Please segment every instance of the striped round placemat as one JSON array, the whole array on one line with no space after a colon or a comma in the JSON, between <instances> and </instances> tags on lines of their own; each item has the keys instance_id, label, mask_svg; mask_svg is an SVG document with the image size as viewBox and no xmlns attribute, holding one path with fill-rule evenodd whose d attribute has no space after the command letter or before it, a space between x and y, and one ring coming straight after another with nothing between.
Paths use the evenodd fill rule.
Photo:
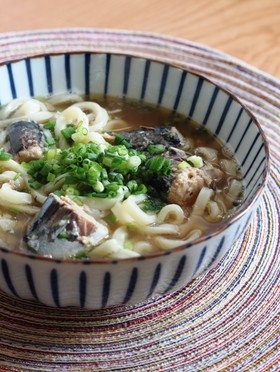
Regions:
<instances>
[{"instance_id":1,"label":"striped round placemat","mask_svg":"<svg viewBox=\"0 0 280 372\"><path fill-rule=\"evenodd\" d=\"M279 179L280 159L279 143L280 139L280 82L272 77L257 70L230 56L198 44L159 35L107 30L81 29L64 29L4 34L0 35L0 62L46 52L85 51L95 51L128 52L159 59L190 68L209 77L239 96L254 113L261 123L270 143L272 166L269 181L256 216L248 230L224 258L217 267L207 274L194 280L179 292L132 307L117 307L100 311L88 311L76 309L54 309L32 302L11 298L0 291L0 371L112 371L116 370L143 371L280 371L280 261L279 257L280 239L279 219L280 183Z\"/></svg>"}]
</instances>

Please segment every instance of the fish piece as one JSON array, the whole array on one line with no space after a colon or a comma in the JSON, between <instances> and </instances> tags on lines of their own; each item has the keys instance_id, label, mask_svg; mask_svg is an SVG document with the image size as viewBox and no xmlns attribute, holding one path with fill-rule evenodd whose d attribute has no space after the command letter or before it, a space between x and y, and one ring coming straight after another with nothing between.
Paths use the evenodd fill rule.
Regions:
<instances>
[{"instance_id":1,"label":"fish piece","mask_svg":"<svg viewBox=\"0 0 280 372\"><path fill-rule=\"evenodd\" d=\"M147 128L144 127L138 130L123 132L120 134L130 143L133 148L140 150L146 150L150 144L154 145L161 144L170 147L170 146L180 148L188 148L189 145L188 142L175 127L169 127Z\"/></svg>"},{"instance_id":2,"label":"fish piece","mask_svg":"<svg viewBox=\"0 0 280 372\"><path fill-rule=\"evenodd\" d=\"M86 212L84 208L79 206L67 197L59 197L53 194L50 194L37 215L31 224L24 239L28 247L39 254L58 258L73 257L87 249L97 245L108 236L108 231L107 227L97 221L90 215Z\"/></svg>"},{"instance_id":3,"label":"fish piece","mask_svg":"<svg viewBox=\"0 0 280 372\"><path fill-rule=\"evenodd\" d=\"M212 179L201 169L190 167L191 168L186 168L176 175L173 180L168 191L167 198L170 203L174 203L183 206L187 206L192 205L203 186L207 186L209 187L212 183Z\"/></svg>"},{"instance_id":4,"label":"fish piece","mask_svg":"<svg viewBox=\"0 0 280 372\"><path fill-rule=\"evenodd\" d=\"M203 168L197 169L199 168L190 167L184 169L180 171L174 168L170 175L165 176L159 175L155 175L151 180L151 184L163 199L170 203L174 203L179 205L183 207L187 207L192 206L196 198L203 186L211 186L213 181L203 170Z\"/></svg>"},{"instance_id":5,"label":"fish piece","mask_svg":"<svg viewBox=\"0 0 280 372\"><path fill-rule=\"evenodd\" d=\"M7 128L7 132L8 138L10 142L10 149L15 158L21 161L28 161L41 158L44 150L44 146L45 138L43 131L38 123L31 121L19 121L12 124Z\"/></svg>"}]
</instances>

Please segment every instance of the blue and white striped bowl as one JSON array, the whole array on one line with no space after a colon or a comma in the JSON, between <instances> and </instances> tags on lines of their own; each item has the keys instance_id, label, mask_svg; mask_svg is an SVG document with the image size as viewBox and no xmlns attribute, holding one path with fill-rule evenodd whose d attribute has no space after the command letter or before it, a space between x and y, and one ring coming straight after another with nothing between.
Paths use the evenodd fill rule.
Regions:
<instances>
[{"instance_id":1,"label":"blue and white striped bowl","mask_svg":"<svg viewBox=\"0 0 280 372\"><path fill-rule=\"evenodd\" d=\"M91 309L98 309L115 305L140 303L152 296L160 295L175 291L186 285L190 280L215 266L249 225L257 208L268 177L269 167L268 147L260 125L254 117L238 99L203 76L157 61L126 55L77 52L64 54L38 56L0 65L0 104L5 104L14 98L31 96L40 97L69 91L82 94L90 93L134 99L160 105L188 116L208 129L230 147L242 166L247 186L244 203L237 214L216 231L193 242L170 251L152 254L139 258L119 260L57 260L15 252L0 247L0 288L6 292L19 298L36 300L51 306L76 306Z\"/></svg>"}]
</instances>

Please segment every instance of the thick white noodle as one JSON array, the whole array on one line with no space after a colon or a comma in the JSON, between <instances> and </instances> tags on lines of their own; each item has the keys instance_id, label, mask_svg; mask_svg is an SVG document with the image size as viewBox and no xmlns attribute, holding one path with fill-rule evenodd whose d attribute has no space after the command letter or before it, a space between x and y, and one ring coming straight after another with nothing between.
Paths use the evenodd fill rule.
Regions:
<instances>
[{"instance_id":1,"label":"thick white noodle","mask_svg":"<svg viewBox=\"0 0 280 372\"><path fill-rule=\"evenodd\" d=\"M38 100L33 99L29 99L24 102L20 106L12 115L15 119L16 118L23 116L28 116L34 113L37 113L41 111L47 112L48 110L44 103Z\"/></svg>"},{"instance_id":2,"label":"thick white noodle","mask_svg":"<svg viewBox=\"0 0 280 372\"><path fill-rule=\"evenodd\" d=\"M126 230L125 227L121 227L117 228L114 232L112 236L113 239L115 239L124 246L125 242L126 238L127 240L127 235L128 235Z\"/></svg>"},{"instance_id":3,"label":"thick white noodle","mask_svg":"<svg viewBox=\"0 0 280 372\"><path fill-rule=\"evenodd\" d=\"M163 250L167 250L172 249L174 248L190 242L198 238L202 235L201 231L198 229L196 229L191 232L187 238L183 240L169 239L160 236L155 238L154 240L158 247Z\"/></svg>"},{"instance_id":4,"label":"thick white noodle","mask_svg":"<svg viewBox=\"0 0 280 372\"><path fill-rule=\"evenodd\" d=\"M123 259L128 258L139 257L140 255L139 253L133 250L125 249L120 249L120 250L116 252L111 255L111 258L116 259Z\"/></svg>"},{"instance_id":5,"label":"thick white noodle","mask_svg":"<svg viewBox=\"0 0 280 372\"><path fill-rule=\"evenodd\" d=\"M1 186L0 191L0 197L2 205L5 205L6 202L16 204L32 204L33 202L32 196L29 193L17 191L12 189L10 184L9 183L5 183Z\"/></svg>"},{"instance_id":6,"label":"thick white noodle","mask_svg":"<svg viewBox=\"0 0 280 372\"><path fill-rule=\"evenodd\" d=\"M107 111L98 104L93 102L82 102L72 105L75 107L77 107L86 112L90 112L94 114L94 118L93 122L90 123L89 127L89 131L99 131L103 129L106 125L109 118Z\"/></svg>"},{"instance_id":7,"label":"thick white noodle","mask_svg":"<svg viewBox=\"0 0 280 372\"><path fill-rule=\"evenodd\" d=\"M88 120L87 116L80 108L72 106L70 106L70 107L61 112L61 113L57 118L55 128L55 134L58 139L59 137L59 147L62 148L68 147L68 145L65 139L61 133L62 130L65 129L68 124L71 124L77 127L78 125L82 125L85 128L89 127L88 126Z\"/></svg>"},{"instance_id":8,"label":"thick white noodle","mask_svg":"<svg viewBox=\"0 0 280 372\"><path fill-rule=\"evenodd\" d=\"M213 196L214 192L212 189L206 187L202 187L202 188L199 193L193 207L192 214L197 215L201 215L203 214L207 204L211 197Z\"/></svg>"},{"instance_id":9,"label":"thick white noodle","mask_svg":"<svg viewBox=\"0 0 280 372\"><path fill-rule=\"evenodd\" d=\"M204 159L209 161L212 162L216 160L217 158L218 151L215 149L210 148L206 147L197 147L195 150L195 155L200 156Z\"/></svg>"},{"instance_id":10,"label":"thick white noodle","mask_svg":"<svg viewBox=\"0 0 280 372\"><path fill-rule=\"evenodd\" d=\"M166 222L172 223L178 225L182 224L185 218L184 212L180 206L176 204L168 204L161 209L158 214L156 220L157 223L161 223Z\"/></svg>"},{"instance_id":11,"label":"thick white noodle","mask_svg":"<svg viewBox=\"0 0 280 372\"><path fill-rule=\"evenodd\" d=\"M26 102L26 99L19 98L11 101L1 109L0 114L0 119L5 119L7 118L14 112L25 102Z\"/></svg>"},{"instance_id":12,"label":"thick white noodle","mask_svg":"<svg viewBox=\"0 0 280 372\"><path fill-rule=\"evenodd\" d=\"M93 249L88 253L88 256L94 258L101 258L110 257L115 253L119 251L119 250L123 248L123 245L115 239L109 239L102 243Z\"/></svg>"},{"instance_id":13,"label":"thick white noodle","mask_svg":"<svg viewBox=\"0 0 280 372\"><path fill-rule=\"evenodd\" d=\"M145 195L138 195L136 196L130 196L122 202L117 202L112 209L112 211L115 215L118 221L125 224L129 223L133 223L137 226L142 226L149 225L156 222L156 216L154 213L153 215L145 213L138 205L137 203L141 203L146 197Z\"/></svg>"},{"instance_id":14,"label":"thick white noodle","mask_svg":"<svg viewBox=\"0 0 280 372\"><path fill-rule=\"evenodd\" d=\"M141 255L137 252L127 249L123 248L123 243L114 238L113 238L106 241L90 251L88 254L89 257L94 258L112 258L117 259L124 258L137 257Z\"/></svg>"},{"instance_id":15,"label":"thick white noodle","mask_svg":"<svg viewBox=\"0 0 280 372\"><path fill-rule=\"evenodd\" d=\"M0 183L7 182L14 179L17 175L17 173L13 171L8 170L3 172L0 175Z\"/></svg>"},{"instance_id":16,"label":"thick white noodle","mask_svg":"<svg viewBox=\"0 0 280 372\"><path fill-rule=\"evenodd\" d=\"M123 192L120 192L116 197L109 199L111 198L100 198L92 197L94 198L83 197L79 197L85 205L86 205L91 209L104 210L102 211L109 210L117 203L115 202L119 202L123 200L124 196Z\"/></svg>"},{"instance_id":17,"label":"thick white noodle","mask_svg":"<svg viewBox=\"0 0 280 372\"><path fill-rule=\"evenodd\" d=\"M142 233L149 235L159 235L157 234L164 235L178 235L179 233L179 229L178 225L170 224L160 224L158 225L146 226L141 229Z\"/></svg>"},{"instance_id":18,"label":"thick white noodle","mask_svg":"<svg viewBox=\"0 0 280 372\"><path fill-rule=\"evenodd\" d=\"M35 112L30 114L26 116L26 119L34 121L41 123L45 123L52 119L54 117L54 113L53 112L45 111L41 111L39 112Z\"/></svg>"},{"instance_id":19,"label":"thick white noodle","mask_svg":"<svg viewBox=\"0 0 280 372\"><path fill-rule=\"evenodd\" d=\"M157 251L156 245L149 242L144 241L140 241L135 243L134 243L133 247L135 252L137 252L142 255L144 254L151 253Z\"/></svg>"},{"instance_id":20,"label":"thick white noodle","mask_svg":"<svg viewBox=\"0 0 280 372\"><path fill-rule=\"evenodd\" d=\"M0 161L0 171L3 169L11 170L21 174L22 176L27 174L25 168L15 161L11 159L8 160L4 161Z\"/></svg>"},{"instance_id":21,"label":"thick white noodle","mask_svg":"<svg viewBox=\"0 0 280 372\"><path fill-rule=\"evenodd\" d=\"M207 219L212 221L216 221L222 218L222 212L217 202L215 201L209 200L206 207L208 214L208 215Z\"/></svg>"},{"instance_id":22,"label":"thick white noodle","mask_svg":"<svg viewBox=\"0 0 280 372\"><path fill-rule=\"evenodd\" d=\"M51 96L52 97L48 98L47 103L49 103L54 106L70 103L76 102L80 102L83 100L81 96L77 94L72 93L68 93L66 94L62 94Z\"/></svg>"}]
</instances>

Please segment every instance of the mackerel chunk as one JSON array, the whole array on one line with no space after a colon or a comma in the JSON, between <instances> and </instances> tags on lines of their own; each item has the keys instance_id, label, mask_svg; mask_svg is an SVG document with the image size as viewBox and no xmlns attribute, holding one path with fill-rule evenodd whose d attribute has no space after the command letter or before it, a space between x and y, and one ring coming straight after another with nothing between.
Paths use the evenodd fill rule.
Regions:
<instances>
[{"instance_id":1,"label":"mackerel chunk","mask_svg":"<svg viewBox=\"0 0 280 372\"><path fill-rule=\"evenodd\" d=\"M41 158L44 148L44 143L45 139L44 134L39 124L35 122L31 121L19 121L10 125L7 130L7 133L10 144L10 149L12 154L20 161L27 161Z\"/></svg>"},{"instance_id":2,"label":"mackerel chunk","mask_svg":"<svg viewBox=\"0 0 280 372\"><path fill-rule=\"evenodd\" d=\"M182 148L188 147L188 143L178 130L174 127L169 127L147 128L144 127L140 129L131 131L123 132L120 134L130 143L133 148L140 150L146 150L149 145L154 145L161 144L167 147L167 148L171 147Z\"/></svg>"},{"instance_id":3,"label":"mackerel chunk","mask_svg":"<svg viewBox=\"0 0 280 372\"><path fill-rule=\"evenodd\" d=\"M25 237L25 241L30 249L41 255L50 256L56 258L62 258L73 257L98 244L109 235L107 227L98 222L82 208L67 197L59 197L51 193L34 219L29 228Z\"/></svg>"}]
</instances>

